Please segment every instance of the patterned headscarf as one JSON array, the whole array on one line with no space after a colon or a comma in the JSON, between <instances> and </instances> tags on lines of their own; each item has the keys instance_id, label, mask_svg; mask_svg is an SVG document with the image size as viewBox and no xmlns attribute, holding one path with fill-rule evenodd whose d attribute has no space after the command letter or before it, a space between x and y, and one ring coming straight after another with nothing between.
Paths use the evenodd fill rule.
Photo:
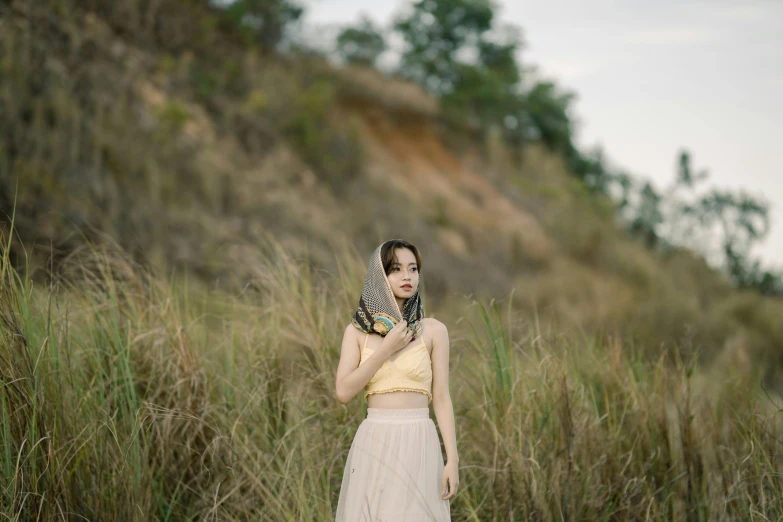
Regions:
<instances>
[{"instance_id":1,"label":"patterned headscarf","mask_svg":"<svg viewBox=\"0 0 783 522\"><path fill-rule=\"evenodd\" d=\"M365 280L358 307L352 319L352 323L357 329L370 333L377 333L384 337L392 327L404 318L414 333L414 339L420 337L424 313L424 309L419 290L421 286L421 275L415 294L406 300L401 314L394 295L386 275L381 257L382 247L391 240L380 244L371 255Z\"/></svg>"}]
</instances>

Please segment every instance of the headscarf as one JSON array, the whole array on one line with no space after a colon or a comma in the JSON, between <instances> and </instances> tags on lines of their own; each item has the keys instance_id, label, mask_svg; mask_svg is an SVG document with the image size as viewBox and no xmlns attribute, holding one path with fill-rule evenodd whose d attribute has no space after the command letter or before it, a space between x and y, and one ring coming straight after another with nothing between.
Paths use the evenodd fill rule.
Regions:
<instances>
[{"instance_id":1,"label":"headscarf","mask_svg":"<svg viewBox=\"0 0 783 522\"><path fill-rule=\"evenodd\" d=\"M415 294L405 301L401 315L394 295L386 275L381 257L382 248L389 240L379 245L371 255L365 280L358 307L352 319L352 323L357 329L370 333L377 333L384 337L392 327L404 318L414 334L414 339L420 337L424 312L423 303L420 296L421 276Z\"/></svg>"}]
</instances>

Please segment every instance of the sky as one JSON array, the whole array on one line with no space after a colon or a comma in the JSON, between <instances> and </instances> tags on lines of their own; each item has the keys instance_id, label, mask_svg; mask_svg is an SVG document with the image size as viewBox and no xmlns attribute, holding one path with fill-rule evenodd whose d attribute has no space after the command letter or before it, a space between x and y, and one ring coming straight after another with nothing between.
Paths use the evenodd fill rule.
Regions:
<instances>
[{"instance_id":1,"label":"sky","mask_svg":"<svg viewBox=\"0 0 783 522\"><path fill-rule=\"evenodd\" d=\"M710 175L704 187L743 190L770 203L771 232L755 251L766 268L783 269L783 42L783 0L594 0L588 3L581 0L497 1L499 21L521 27L525 44L519 59L526 65L536 65L538 74L577 94L572 113L578 121L577 144L583 151L600 143L611 165L651 182L661 191L674 179L676 155L683 146L690 152L694 169L706 169ZM304 22L308 27L335 26L356 22L363 13L383 26L410 4L410 0L371 2L364 0L302 0L307 9Z\"/></svg>"}]
</instances>

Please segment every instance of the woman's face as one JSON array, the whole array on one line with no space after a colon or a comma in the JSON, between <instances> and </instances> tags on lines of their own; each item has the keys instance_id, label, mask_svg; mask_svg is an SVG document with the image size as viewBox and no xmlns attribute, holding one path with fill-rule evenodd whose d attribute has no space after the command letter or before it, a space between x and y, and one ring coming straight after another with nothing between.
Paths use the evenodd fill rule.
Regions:
<instances>
[{"instance_id":1,"label":"woman's face","mask_svg":"<svg viewBox=\"0 0 783 522\"><path fill-rule=\"evenodd\" d=\"M419 274L415 256L412 251L406 248L397 248L395 251L395 261L391 266L387 278L391 287L395 297L404 299L412 297L415 293L418 287L419 279Z\"/></svg>"}]
</instances>

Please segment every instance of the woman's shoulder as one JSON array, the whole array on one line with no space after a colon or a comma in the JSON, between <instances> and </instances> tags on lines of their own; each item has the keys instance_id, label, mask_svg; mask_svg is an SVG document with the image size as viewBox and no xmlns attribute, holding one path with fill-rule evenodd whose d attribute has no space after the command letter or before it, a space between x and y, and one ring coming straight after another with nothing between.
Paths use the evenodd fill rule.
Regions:
<instances>
[{"instance_id":1,"label":"woman's shoulder","mask_svg":"<svg viewBox=\"0 0 783 522\"><path fill-rule=\"evenodd\" d=\"M430 317L426 317L421 319L425 328L432 329L433 331L441 329L446 330L447 329L444 323L434 318Z\"/></svg>"},{"instance_id":2,"label":"woman's shoulder","mask_svg":"<svg viewBox=\"0 0 783 522\"><path fill-rule=\"evenodd\" d=\"M358 328L355 327L353 323L348 323L345 328L344 333L347 335L351 335L358 336L360 332Z\"/></svg>"},{"instance_id":3,"label":"woman's shoulder","mask_svg":"<svg viewBox=\"0 0 783 522\"><path fill-rule=\"evenodd\" d=\"M353 325L353 323L347 323L349 324L345 327L343 340L351 340L348 342L353 342L360 347L363 342L362 336L362 332Z\"/></svg>"}]
</instances>

